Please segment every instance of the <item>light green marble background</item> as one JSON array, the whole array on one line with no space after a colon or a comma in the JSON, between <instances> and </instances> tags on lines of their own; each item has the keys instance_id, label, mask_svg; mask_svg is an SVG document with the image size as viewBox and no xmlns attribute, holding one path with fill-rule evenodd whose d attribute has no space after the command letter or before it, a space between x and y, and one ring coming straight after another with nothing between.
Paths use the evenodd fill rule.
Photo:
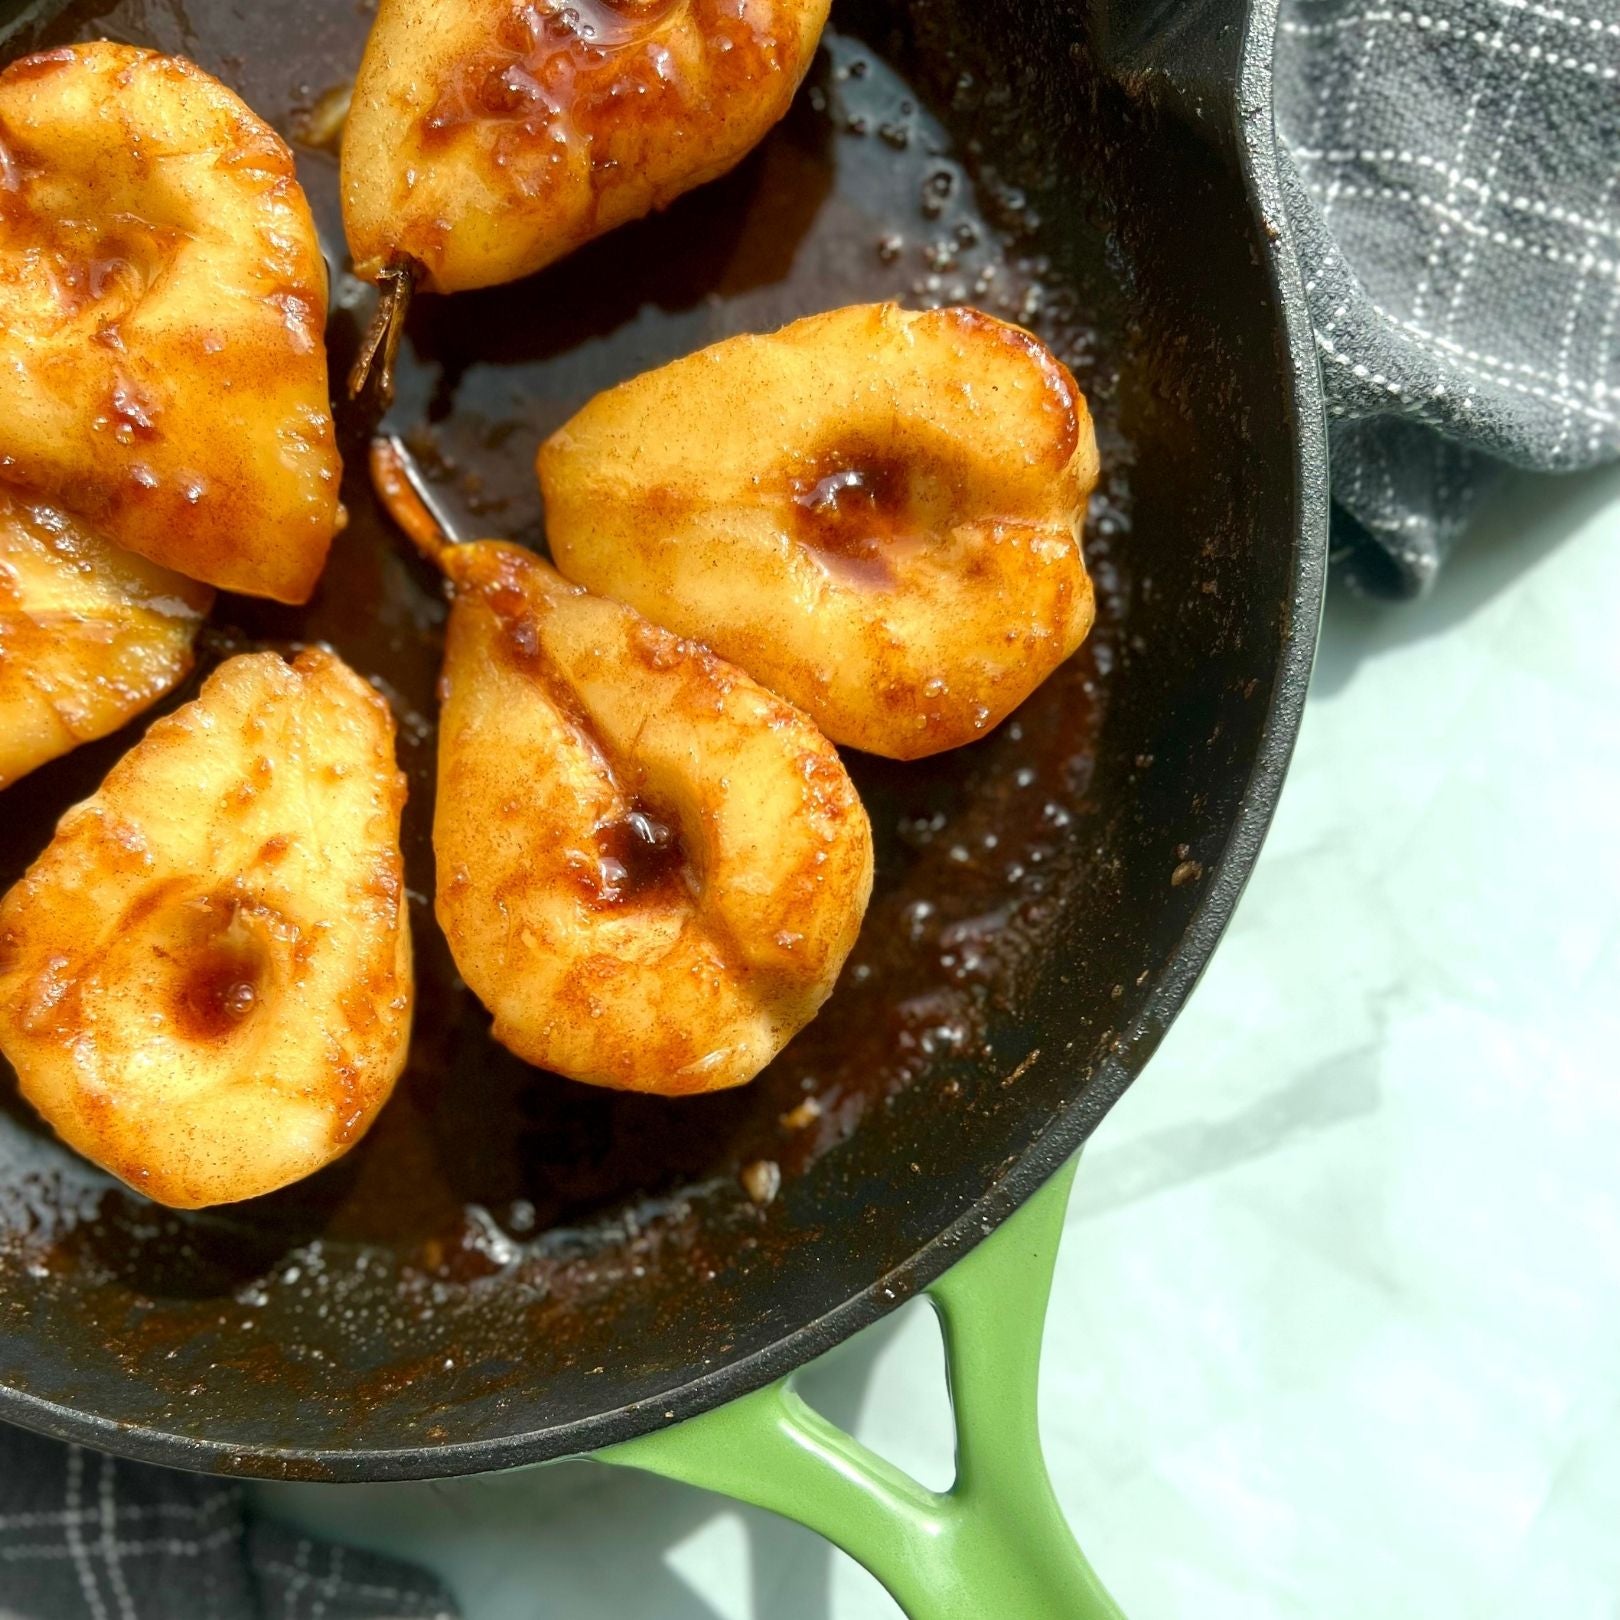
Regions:
<instances>
[{"instance_id":1,"label":"light green marble background","mask_svg":"<svg viewBox=\"0 0 1620 1620\"><path fill-rule=\"evenodd\" d=\"M1392 608L1333 598L1297 761L1258 872L1215 964L1144 1079L1105 1122L1081 1167L1054 1294L1043 1377L1043 1423L1058 1488L1092 1560L1134 1620L1617 1620L1620 1598L1620 470L1573 480L1525 479L1502 499L1426 603ZM260 1487L265 1511L435 1565L474 1620L888 1620L899 1613L867 1574L798 1529L669 1484L576 1465L427 1487ZM950 1459L938 1344L930 1316L913 1308L814 1368L806 1393L929 1484L949 1481Z\"/></svg>"}]
</instances>

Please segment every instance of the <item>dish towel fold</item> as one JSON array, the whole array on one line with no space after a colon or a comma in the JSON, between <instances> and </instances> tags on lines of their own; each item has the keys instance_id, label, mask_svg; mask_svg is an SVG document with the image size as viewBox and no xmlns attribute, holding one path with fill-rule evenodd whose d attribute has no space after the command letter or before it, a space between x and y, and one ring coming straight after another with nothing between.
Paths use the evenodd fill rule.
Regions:
<instances>
[{"instance_id":1,"label":"dish towel fold","mask_svg":"<svg viewBox=\"0 0 1620 1620\"><path fill-rule=\"evenodd\" d=\"M1284 0L1277 60L1277 113L1285 192L1302 261L1329 402L1335 550L1361 585L1385 595L1414 595L1431 585L1443 560L1506 466L1572 470L1620 455L1620 0L1324 0ZM247 1517L239 1487L132 1464L0 1428L0 1620L454 1620L451 1600L433 1578L380 1557L324 1545Z\"/></svg>"},{"instance_id":2,"label":"dish towel fold","mask_svg":"<svg viewBox=\"0 0 1620 1620\"><path fill-rule=\"evenodd\" d=\"M1302 264L1328 401L1334 551L1358 584L1381 595L1412 596L1429 588L1449 551L1508 466L1569 471L1620 456L1620 0L1283 0L1276 60L1276 111L1285 198Z\"/></svg>"},{"instance_id":3,"label":"dish towel fold","mask_svg":"<svg viewBox=\"0 0 1620 1620\"><path fill-rule=\"evenodd\" d=\"M291 1530L247 1517L241 1487L215 1479L134 1464L0 1426L0 1620L457 1620L451 1599L431 1576L392 1560L303 1538Z\"/></svg>"}]
</instances>

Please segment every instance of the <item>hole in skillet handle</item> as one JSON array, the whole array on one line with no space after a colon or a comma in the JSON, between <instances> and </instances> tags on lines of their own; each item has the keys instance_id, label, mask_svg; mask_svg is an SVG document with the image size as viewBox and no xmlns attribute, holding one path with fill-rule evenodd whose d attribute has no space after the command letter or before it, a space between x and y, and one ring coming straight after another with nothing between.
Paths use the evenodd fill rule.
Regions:
<instances>
[{"instance_id":1,"label":"hole in skillet handle","mask_svg":"<svg viewBox=\"0 0 1620 1620\"><path fill-rule=\"evenodd\" d=\"M1124 1620L1070 1533L1050 1483L1038 1436L1037 1391L1042 1334L1058 1243L1077 1160L1071 1160L1008 1221L927 1290L943 1331L957 1443L957 1480L945 1493L927 1489L816 1411L796 1392L797 1373L713 1411L597 1453L598 1461L646 1471L733 1497L804 1524L843 1549L878 1578L911 1620L980 1620L987 1614L1016 1614L1020 1620Z\"/></svg>"}]
</instances>

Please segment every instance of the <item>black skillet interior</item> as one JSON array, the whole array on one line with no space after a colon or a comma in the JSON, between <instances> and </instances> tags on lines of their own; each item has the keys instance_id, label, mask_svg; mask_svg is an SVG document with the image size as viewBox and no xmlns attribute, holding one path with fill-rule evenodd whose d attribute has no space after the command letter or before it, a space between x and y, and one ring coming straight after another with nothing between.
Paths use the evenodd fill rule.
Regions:
<instances>
[{"instance_id":1,"label":"black skillet interior","mask_svg":"<svg viewBox=\"0 0 1620 1620\"><path fill-rule=\"evenodd\" d=\"M1152 54L1125 81L1099 66L1117 40L1075 0L840 0L824 46L789 118L734 174L522 285L417 306L393 416L464 529L544 542L530 461L538 439L600 387L720 337L850 301L971 302L1034 327L1075 370L1097 419L1105 473L1087 527L1101 620L1084 651L988 741L916 766L849 758L878 832L879 883L862 941L822 1018L751 1088L694 1102L611 1096L528 1070L493 1045L430 920L433 697L444 601L378 514L364 475L364 423L341 412L351 521L311 609L223 600L202 666L243 647L328 640L394 699L412 792L406 831L421 986L409 1072L370 1137L313 1181L250 1205L181 1217L126 1193L57 1145L4 1081L0 1140L0 1414L134 1455L219 1471L361 1478L460 1471L584 1450L714 1403L798 1362L916 1289L1076 1145L1151 1051L1237 894L1298 712L1314 603L1312 506L1297 465L1314 398L1291 370L1269 234L1244 198L1225 109L1240 67L1241 7L1196 6L1205 88L1177 79L1178 116L1157 109ZM103 34L185 53L225 79L293 141L334 268L333 376L346 370L372 296L344 274L334 155L308 144L314 108L353 71L370 7L306 0L73 0L13 26L3 54ZM0 799L0 882L9 883L131 739L132 730L44 769ZM740 1166L779 1164L781 1195L759 1209L739 1185Z\"/></svg>"}]
</instances>

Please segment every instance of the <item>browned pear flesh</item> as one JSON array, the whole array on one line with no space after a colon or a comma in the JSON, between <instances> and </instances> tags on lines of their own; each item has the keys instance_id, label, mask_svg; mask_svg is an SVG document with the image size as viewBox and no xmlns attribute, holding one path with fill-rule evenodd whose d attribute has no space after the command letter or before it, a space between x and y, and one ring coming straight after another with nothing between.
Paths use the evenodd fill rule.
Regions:
<instances>
[{"instance_id":1,"label":"browned pear flesh","mask_svg":"<svg viewBox=\"0 0 1620 1620\"><path fill-rule=\"evenodd\" d=\"M298 603L310 596L339 522L339 464L328 397L324 335L327 289L313 222L287 146L232 93L188 61L102 41L54 50L13 62L0 76L0 481L19 495L70 511L110 543L217 587Z\"/></svg>"},{"instance_id":2,"label":"browned pear flesh","mask_svg":"<svg viewBox=\"0 0 1620 1620\"><path fill-rule=\"evenodd\" d=\"M446 547L440 559L455 587L444 671L436 819L437 911L461 974L494 1016L494 1036L527 1061L594 1085L677 1096L748 1082L822 1006L855 939L871 890L873 852L867 817L838 755L803 715L712 654L649 623L627 608L569 585L534 554L496 541Z\"/></svg>"},{"instance_id":3,"label":"browned pear flesh","mask_svg":"<svg viewBox=\"0 0 1620 1620\"><path fill-rule=\"evenodd\" d=\"M1082 517L1097 476L1097 452L1086 402L1068 370L1029 333L968 308L909 313L882 303L805 318L771 335L735 337L601 393L544 444L537 459L551 551L562 574L710 647L810 715L833 741L894 758L911 759L967 743L997 725L1082 643L1093 621L1093 593L1081 550Z\"/></svg>"},{"instance_id":4,"label":"browned pear flesh","mask_svg":"<svg viewBox=\"0 0 1620 1620\"><path fill-rule=\"evenodd\" d=\"M111 733L174 687L191 670L193 639L214 595L210 589L102 542L61 512L20 502L0 491L0 788L79 745Z\"/></svg>"},{"instance_id":5,"label":"browned pear flesh","mask_svg":"<svg viewBox=\"0 0 1620 1620\"><path fill-rule=\"evenodd\" d=\"M345 225L357 273L372 280L408 261L423 286L443 293L490 285L530 274L593 237L664 206L684 192L731 169L785 113L811 59L829 10L828 0L431 0L381 0L348 111L342 156Z\"/></svg>"},{"instance_id":6,"label":"browned pear flesh","mask_svg":"<svg viewBox=\"0 0 1620 1620\"><path fill-rule=\"evenodd\" d=\"M66 812L49 847L0 903L0 1048L15 1068L23 1094L69 1145L157 1202L187 1209L251 1198L306 1176L340 1156L365 1132L405 1065L412 1004L411 949L398 833L405 783L395 764L393 719L384 700L331 653L310 649L289 664L272 652L238 656L213 672L196 700L154 723L90 798Z\"/></svg>"}]
</instances>

